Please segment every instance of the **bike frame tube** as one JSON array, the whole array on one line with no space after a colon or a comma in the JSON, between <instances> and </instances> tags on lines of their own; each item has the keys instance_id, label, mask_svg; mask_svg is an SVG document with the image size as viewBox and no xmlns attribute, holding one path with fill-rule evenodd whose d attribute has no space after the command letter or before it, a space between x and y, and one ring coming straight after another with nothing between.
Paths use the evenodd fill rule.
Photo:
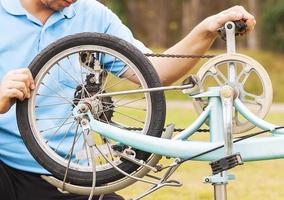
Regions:
<instances>
[{"instance_id":1,"label":"bike frame tube","mask_svg":"<svg viewBox=\"0 0 284 200\"><path fill-rule=\"evenodd\" d=\"M275 129L277 126L266 121L257 117L247 109L245 105L238 99L237 98L234 102L234 105L235 107L241 115L242 115L249 121L257 127L264 130L269 130L274 134L284 134L284 129L275 130L277 129Z\"/></svg>"},{"instance_id":2,"label":"bike frame tube","mask_svg":"<svg viewBox=\"0 0 284 200\"><path fill-rule=\"evenodd\" d=\"M105 137L109 138L126 145L148 152L158 154L164 156L176 158L186 159L224 144L223 140L221 140L222 130L222 118L217 118L215 117L221 115L220 97L210 97L209 104L205 110L194 123L178 135L172 139L167 139L154 137L142 134L138 132L126 130L103 123L94 119L90 112L87 113L89 117L91 129ZM238 152L241 154L244 161L265 160L271 159L284 158L284 150L283 146L284 142L284 131L275 130L276 126L266 122L263 120L258 118L247 109L245 107L240 100L236 99L233 104L239 112L246 118L258 127L259 127L265 130L271 130L274 134L271 136L267 136L247 139L234 144L234 152ZM187 140L205 121L209 117L210 124L211 141L191 141ZM221 148L213 152L206 154L195 159L196 160L212 161L224 156L224 148ZM74 113L76 113L76 109L74 109Z\"/></svg>"},{"instance_id":3,"label":"bike frame tube","mask_svg":"<svg viewBox=\"0 0 284 200\"><path fill-rule=\"evenodd\" d=\"M223 123L222 106L221 101L219 97L210 97L209 100L209 104L211 104L210 117L209 115L210 133L210 141L213 142L224 142L224 130ZM218 113L220 114L217 114Z\"/></svg>"},{"instance_id":4,"label":"bike frame tube","mask_svg":"<svg viewBox=\"0 0 284 200\"><path fill-rule=\"evenodd\" d=\"M187 128L183 131L176 135L173 139L174 140L184 140L188 138L192 135L200 128L202 124L204 124L206 120L212 111L212 104L209 104L206 108L194 122Z\"/></svg>"}]
</instances>

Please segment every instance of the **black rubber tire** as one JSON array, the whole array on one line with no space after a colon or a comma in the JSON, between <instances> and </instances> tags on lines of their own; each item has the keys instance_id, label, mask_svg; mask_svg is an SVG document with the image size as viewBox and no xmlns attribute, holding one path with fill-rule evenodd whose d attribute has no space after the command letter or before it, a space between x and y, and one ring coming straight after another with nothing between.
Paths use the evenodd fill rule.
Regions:
<instances>
[{"instance_id":1,"label":"black rubber tire","mask_svg":"<svg viewBox=\"0 0 284 200\"><path fill-rule=\"evenodd\" d=\"M139 50L129 43L116 37L105 34L95 33L79 33L81 34L71 35L59 40L45 48L32 62L29 67L34 78L35 78L43 66L53 57L64 50L81 45L98 45L112 49L120 53L125 56L135 64L143 76L149 88L158 87L161 85L157 74L150 62ZM28 149L35 159L46 169L56 177L63 180L66 168L52 159L45 153L37 142L33 134L29 122L28 103L29 99L24 101L18 101L16 109L18 126L23 139ZM164 126L166 110L164 92L154 92L150 94L152 106L152 114L149 128L146 134L156 137L160 137ZM69 169L68 174L67 181L73 184L88 186L92 184L92 172L83 172ZM115 181L125 177L114 168L103 171L97 172L97 185L101 185ZM133 172L140 167L126 160L124 160L118 167L129 173ZM146 161L152 154L136 150L137 155L136 158Z\"/></svg>"}]
</instances>

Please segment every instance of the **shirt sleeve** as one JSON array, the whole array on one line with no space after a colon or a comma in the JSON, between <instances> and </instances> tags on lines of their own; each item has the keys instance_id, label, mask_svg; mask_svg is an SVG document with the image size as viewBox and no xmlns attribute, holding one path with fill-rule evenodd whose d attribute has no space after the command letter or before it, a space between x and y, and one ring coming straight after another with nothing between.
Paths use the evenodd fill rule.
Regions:
<instances>
[{"instance_id":1,"label":"shirt sleeve","mask_svg":"<svg viewBox=\"0 0 284 200\"><path fill-rule=\"evenodd\" d=\"M103 32L110 35L113 35L122 39L132 44L133 45L143 53L152 53L152 51L148 48L141 42L135 38L129 28L123 24L116 14L114 14L111 10L104 6L103 7L103 15L102 20L103 18L103 23L102 23L104 27ZM115 64L113 60L114 59L109 58L105 58L104 66L115 75L119 77L120 76L128 69L128 66L124 63L120 61L115 61Z\"/></svg>"},{"instance_id":2,"label":"shirt sleeve","mask_svg":"<svg viewBox=\"0 0 284 200\"><path fill-rule=\"evenodd\" d=\"M105 11L105 18L107 22L106 25L105 29L105 33L116 36L127 41L132 44L142 52L145 53L152 53L152 51L148 48L141 42L139 40L135 39L132 33L127 26L125 26L117 16L117 15L113 13L110 9L106 8Z\"/></svg>"}]
</instances>

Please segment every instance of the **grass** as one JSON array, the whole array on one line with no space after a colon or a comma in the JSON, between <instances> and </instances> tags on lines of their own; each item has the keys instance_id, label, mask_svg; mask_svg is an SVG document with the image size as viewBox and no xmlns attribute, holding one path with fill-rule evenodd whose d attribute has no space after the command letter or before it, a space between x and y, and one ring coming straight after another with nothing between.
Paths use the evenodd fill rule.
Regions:
<instances>
[{"instance_id":1,"label":"grass","mask_svg":"<svg viewBox=\"0 0 284 200\"><path fill-rule=\"evenodd\" d=\"M278 160L253 162L249 162L237 167L230 172L236 176L236 180L230 182L228 186L228 199L233 200L249 200L253 199L264 200L270 199L277 200L283 199L284 193L282 186L284 183L284 160L280 159ZM180 167L174 175L173 178L183 182L183 186L179 188L171 188L167 187L157 191L144 199L147 200L182 200L186 199L197 200L206 200L213 199L213 187L209 184L203 184L202 180L204 176L210 175L210 170L208 162L191 161L184 164ZM195 111L188 108L173 107L168 108L167 123L172 122L176 123L176 127L184 127L196 117ZM134 197L144 191L149 186L139 183L137 183L119 192L119 193L126 198ZM284 124L284 113L271 113L267 118L268 121L278 124ZM161 163L166 165L170 163L170 160L163 158ZM196 138L203 138L204 134L200 136L196 136Z\"/></svg>"}]
</instances>

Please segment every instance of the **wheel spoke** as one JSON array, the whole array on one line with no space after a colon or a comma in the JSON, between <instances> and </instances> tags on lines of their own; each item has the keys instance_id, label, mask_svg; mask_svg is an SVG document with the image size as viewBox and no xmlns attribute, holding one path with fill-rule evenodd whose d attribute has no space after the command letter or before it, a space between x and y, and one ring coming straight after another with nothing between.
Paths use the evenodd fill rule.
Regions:
<instances>
[{"instance_id":1,"label":"wheel spoke","mask_svg":"<svg viewBox=\"0 0 284 200\"><path fill-rule=\"evenodd\" d=\"M138 108L127 106L126 105L139 101L143 99L144 99L144 97L142 98L138 98L140 99L133 100L129 102L127 102L123 104L119 105L115 103L110 104L105 106L103 104L102 106L104 109L100 112L98 113L101 114L103 112L108 112L106 111L113 110L113 112L115 108L118 108L123 107L137 110L146 111L147 111L147 109L139 108Z\"/></svg>"},{"instance_id":2,"label":"wheel spoke","mask_svg":"<svg viewBox=\"0 0 284 200\"><path fill-rule=\"evenodd\" d=\"M225 84L219 79L220 78L216 75L213 75L213 77L217 83L217 84L221 86Z\"/></svg>"},{"instance_id":3,"label":"wheel spoke","mask_svg":"<svg viewBox=\"0 0 284 200\"><path fill-rule=\"evenodd\" d=\"M106 90L106 87L107 83L112 81L113 79L113 77L108 80L110 76L111 75L107 75L106 79L103 84L99 91L98 92L99 95L101 92ZM115 63L117 58L115 57L114 56L114 61L113 61L109 71L111 72L114 66L114 62ZM104 66L103 67L104 69Z\"/></svg>"},{"instance_id":4,"label":"wheel spoke","mask_svg":"<svg viewBox=\"0 0 284 200\"><path fill-rule=\"evenodd\" d=\"M60 128L59 129L63 127L64 126L68 125L72 123L75 123L73 122L68 122L64 123L59 126L56 126L46 129L38 131L42 133L56 128ZM68 120L68 119L67 118L67 120Z\"/></svg>"},{"instance_id":5,"label":"wheel spoke","mask_svg":"<svg viewBox=\"0 0 284 200\"><path fill-rule=\"evenodd\" d=\"M256 100L261 98L261 97L254 94L252 94L248 92L244 91L244 96L247 97L248 97L254 101L258 101Z\"/></svg>"},{"instance_id":6,"label":"wheel spoke","mask_svg":"<svg viewBox=\"0 0 284 200\"><path fill-rule=\"evenodd\" d=\"M122 82L129 81L129 77L130 78L134 76L136 75L134 74L130 75L128 77L124 77L122 78L118 81L110 86L106 87L105 90L107 90L116 86L122 83Z\"/></svg>"},{"instance_id":7,"label":"wheel spoke","mask_svg":"<svg viewBox=\"0 0 284 200\"><path fill-rule=\"evenodd\" d=\"M90 158L89 160L89 154L88 149L89 149L87 145L85 140L84 139L83 148L85 151L86 156L88 164L89 167L90 165L90 161L89 163Z\"/></svg>"},{"instance_id":8,"label":"wheel spoke","mask_svg":"<svg viewBox=\"0 0 284 200\"><path fill-rule=\"evenodd\" d=\"M145 96L141 97L140 97L136 99L130 101L126 103L121 104L120 106L123 105L127 105L140 101L145 99ZM124 98L128 96L126 95L121 98L113 102L113 105L117 106L119 104L116 104L120 102L124 99L126 99Z\"/></svg>"},{"instance_id":9,"label":"wheel spoke","mask_svg":"<svg viewBox=\"0 0 284 200\"><path fill-rule=\"evenodd\" d=\"M63 120L65 121L60 125L62 126L59 126L55 132L50 136L46 142L46 143L50 142L48 141L51 140L58 132L71 117L72 115L72 113L65 119L67 120ZM42 132L44 131L39 131Z\"/></svg>"},{"instance_id":10,"label":"wheel spoke","mask_svg":"<svg viewBox=\"0 0 284 200\"><path fill-rule=\"evenodd\" d=\"M63 137L55 149L55 153L56 151L57 153L58 149L63 142L66 138L68 134L70 134L71 129L72 131L72 127L75 123L75 120L70 126L66 132L65 133Z\"/></svg>"},{"instance_id":11,"label":"wheel spoke","mask_svg":"<svg viewBox=\"0 0 284 200\"><path fill-rule=\"evenodd\" d=\"M243 99L242 102L248 104L255 105L259 105L257 106L262 105L256 102L256 101L245 99Z\"/></svg>"},{"instance_id":12,"label":"wheel spoke","mask_svg":"<svg viewBox=\"0 0 284 200\"><path fill-rule=\"evenodd\" d=\"M67 119L69 118L63 118L57 117L59 118L55 118L49 117L51 118L36 118L37 121L52 120L56 120Z\"/></svg>"},{"instance_id":13,"label":"wheel spoke","mask_svg":"<svg viewBox=\"0 0 284 200\"><path fill-rule=\"evenodd\" d=\"M69 169L69 168L72 158L75 145L76 137L78 132L79 124L77 124L75 133L71 149L70 155L67 166L65 172L64 178L63 180L63 184L67 183L66 182L67 176Z\"/></svg>"},{"instance_id":14,"label":"wheel spoke","mask_svg":"<svg viewBox=\"0 0 284 200\"><path fill-rule=\"evenodd\" d=\"M219 78L220 76L223 81L223 83L226 83L227 81L227 79L225 75L216 67L216 71L219 76Z\"/></svg>"},{"instance_id":15,"label":"wheel spoke","mask_svg":"<svg viewBox=\"0 0 284 200\"><path fill-rule=\"evenodd\" d=\"M67 71L58 63L60 62L57 62L56 65L67 75L74 81L79 85L81 85L80 82Z\"/></svg>"},{"instance_id":16,"label":"wheel spoke","mask_svg":"<svg viewBox=\"0 0 284 200\"><path fill-rule=\"evenodd\" d=\"M58 93L58 92L54 90L49 87L44 83L42 82L41 84L43 85L51 91L56 94L60 97L68 102L73 105L76 106L73 102L71 99L71 101L67 98L59 94Z\"/></svg>"},{"instance_id":17,"label":"wheel spoke","mask_svg":"<svg viewBox=\"0 0 284 200\"><path fill-rule=\"evenodd\" d=\"M113 154L109 145L109 140L106 138L102 136L101 137L102 139L102 143L107 145L110 157L111 157L112 161L114 161L114 158ZM102 111L103 114L105 119L106 119L107 124L110 124L108 119L104 111ZM101 106L103 106L102 104Z\"/></svg>"},{"instance_id":18,"label":"wheel spoke","mask_svg":"<svg viewBox=\"0 0 284 200\"><path fill-rule=\"evenodd\" d=\"M246 85L245 84L249 77L251 73L251 71L249 72L244 73L244 77L242 81L242 85Z\"/></svg>"},{"instance_id":19,"label":"wheel spoke","mask_svg":"<svg viewBox=\"0 0 284 200\"><path fill-rule=\"evenodd\" d=\"M51 98L63 99L67 101L67 102L71 104L70 102L74 101L73 100L73 99L63 96L59 96L49 95L37 93L36 96L46 97ZM74 100L79 100L81 99L74 98Z\"/></svg>"},{"instance_id":20,"label":"wheel spoke","mask_svg":"<svg viewBox=\"0 0 284 200\"><path fill-rule=\"evenodd\" d=\"M142 124L145 124L145 122L138 119L134 117L127 115L116 110L115 111L115 112L128 118L133 120Z\"/></svg>"},{"instance_id":21,"label":"wheel spoke","mask_svg":"<svg viewBox=\"0 0 284 200\"><path fill-rule=\"evenodd\" d=\"M70 103L59 103L58 104L54 104L42 105L38 105L34 107L37 109L48 107L61 106L70 105Z\"/></svg>"}]
</instances>

